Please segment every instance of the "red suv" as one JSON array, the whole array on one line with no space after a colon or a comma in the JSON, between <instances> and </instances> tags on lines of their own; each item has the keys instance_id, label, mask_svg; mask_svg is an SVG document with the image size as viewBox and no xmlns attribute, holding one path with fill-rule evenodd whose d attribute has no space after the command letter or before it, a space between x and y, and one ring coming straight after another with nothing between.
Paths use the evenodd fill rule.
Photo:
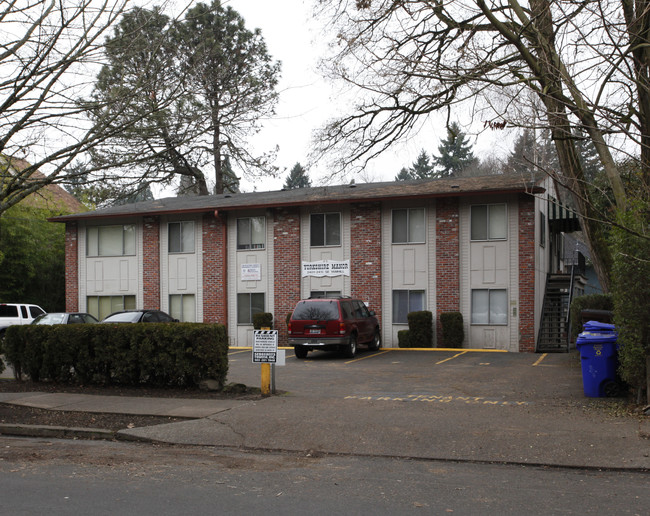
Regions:
<instances>
[{"instance_id":1,"label":"red suv","mask_svg":"<svg viewBox=\"0 0 650 516\"><path fill-rule=\"evenodd\" d=\"M346 297L331 297L325 298L319 297L300 301L294 310L288 324L289 345L294 346L296 358L305 358L310 350L339 349L344 351L348 357L354 357L357 350L357 343L367 344L370 350L378 350L381 345L381 337L379 323L374 311L369 311L363 301Z\"/></svg>"}]
</instances>

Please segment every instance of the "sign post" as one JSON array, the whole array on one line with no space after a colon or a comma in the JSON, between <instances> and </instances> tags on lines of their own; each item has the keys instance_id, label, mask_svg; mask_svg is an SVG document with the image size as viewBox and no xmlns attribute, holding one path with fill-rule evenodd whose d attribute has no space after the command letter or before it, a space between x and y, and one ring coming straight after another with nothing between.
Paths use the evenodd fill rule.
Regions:
<instances>
[{"instance_id":1,"label":"sign post","mask_svg":"<svg viewBox=\"0 0 650 516\"><path fill-rule=\"evenodd\" d=\"M261 392L263 396L269 396L271 392L271 364L277 363L278 349L278 330L254 330L254 335L252 355L252 363L261 363Z\"/></svg>"}]
</instances>

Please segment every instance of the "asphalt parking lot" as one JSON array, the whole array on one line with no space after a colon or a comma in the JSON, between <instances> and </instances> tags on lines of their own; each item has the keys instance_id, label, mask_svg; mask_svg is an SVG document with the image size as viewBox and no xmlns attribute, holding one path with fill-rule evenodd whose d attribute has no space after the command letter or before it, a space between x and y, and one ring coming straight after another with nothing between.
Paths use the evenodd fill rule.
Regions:
<instances>
[{"instance_id":1,"label":"asphalt parking lot","mask_svg":"<svg viewBox=\"0 0 650 516\"><path fill-rule=\"evenodd\" d=\"M399 401L425 403L456 403L493 405L524 404L583 398L582 381L579 357L576 352L559 354L543 354L513 353L469 350L432 350L384 349L377 352L362 351L352 360L333 352L310 352L306 359L297 359L290 348L286 348L285 366L275 366L275 386L277 391L290 395L311 396L380 401ZM231 348L229 355L229 368L228 381L254 386L260 386L260 364L252 364L250 348Z\"/></svg>"}]
</instances>

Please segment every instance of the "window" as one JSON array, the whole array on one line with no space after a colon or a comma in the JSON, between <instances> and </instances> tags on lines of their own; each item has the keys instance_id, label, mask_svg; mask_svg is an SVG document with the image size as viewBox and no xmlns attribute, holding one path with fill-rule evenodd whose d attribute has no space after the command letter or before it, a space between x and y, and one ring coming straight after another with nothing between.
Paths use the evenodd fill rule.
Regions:
<instances>
[{"instance_id":1,"label":"window","mask_svg":"<svg viewBox=\"0 0 650 516\"><path fill-rule=\"evenodd\" d=\"M87 228L87 256L112 256L135 255L135 224L127 224L125 225L103 226L92 226Z\"/></svg>"},{"instance_id":2,"label":"window","mask_svg":"<svg viewBox=\"0 0 650 516\"><path fill-rule=\"evenodd\" d=\"M45 312L38 307L34 306L30 306L29 308L30 316L33 318L35 318L45 313Z\"/></svg>"},{"instance_id":3,"label":"window","mask_svg":"<svg viewBox=\"0 0 650 516\"><path fill-rule=\"evenodd\" d=\"M312 298L324 298L340 296L341 295L341 291L311 291L310 296Z\"/></svg>"},{"instance_id":4,"label":"window","mask_svg":"<svg viewBox=\"0 0 650 516\"><path fill-rule=\"evenodd\" d=\"M237 218L237 250L261 249L265 249L265 218L263 217Z\"/></svg>"},{"instance_id":5,"label":"window","mask_svg":"<svg viewBox=\"0 0 650 516\"><path fill-rule=\"evenodd\" d=\"M101 320L114 312L124 310L132 310L136 309L135 295L128 295L124 296L91 296L87 297L87 312Z\"/></svg>"},{"instance_id":6,"label":"window","mask_svg":"<svg viewBox=\"0 0 650 516\"><path fill-rule=\"evenodd\" d=\"M392 243L425 243L425 212L424 208L415 208L413 209L397 209L392 211Z\"/></svg>"},{"instance_id":7,"label":"window","mask_svg":"<svg viewBox=\"0 0 650 516\"><path fill-rule=\"evenodd\" d=\"M471 324L507 325L507 294L505 289L472 289Z\"/></svg>"},{"instance_id":8,"label":"window","mask_svg":"<svg viewBox=\"0 0 650 516\"><path fill-rule=\"evenodd\" d=\"M340 213L327 213L325 214L312 214L310 220L310 235L312 247L335 246L341 245L341 227Z\"/></svg>"},{"instance_id":9,"label":"window","mask_svg":"<svg viewBox=\"0 0 650 516\"><path fill-rule=\"evenodd\" d=\"M168 243L169 253L193 253L195 249L194 221L184 221L182 222L170 222L168 225Z\"/></svg>"},{"instance_id":10,"label":"window","mask_svg":"<svg viewBox=\"0 0 650 516\"><path fill-rule=\"evenodd\" d=\"M196 322L195 298L194 294L174 294L169 296L170 316L182 322Z\"/></svg>"},{"instance_id":11,"label":"window","mask_svg":"<svg viewBox=\"0 0 650 516\"><path fill-rule=\"evenodd\" d=\"M425 310L425 290L393 290L393 324L408 324L407 314L411 312Z\"/></svg>"},{"instance_id":12,"label":"window","mask_svg":"<svg viewBox=\"0 0 650 516\"><path fill-rule=\"evenodd\" d=\"M252 324L254 314L264 312L264 293L241 293L237 295L237 320L238 324Z\"/></svg>"},{"instance_id":13,"label":"window","mask_svg":"<svg viewBox=\"0 0 650 516\"><path fill-rule=\"evenodd\" d=\"M507 236L506 204L494 204L492 205L477 205L471 206L471 240L505 240Z\"/></svg>"}]
</instances>

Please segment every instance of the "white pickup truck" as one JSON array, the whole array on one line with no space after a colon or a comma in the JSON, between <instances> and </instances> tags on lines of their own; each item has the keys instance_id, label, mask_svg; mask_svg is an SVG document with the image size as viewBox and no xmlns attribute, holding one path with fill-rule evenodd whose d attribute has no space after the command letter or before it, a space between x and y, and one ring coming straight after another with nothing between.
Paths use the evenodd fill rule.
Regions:
<instances>
[{"instance_id":1,"label":"white pickup truck","mask_svg":"<svg viewBox=\"0 0 650 516\"><path fill-rule=\"evenodd\" d=\"M12 325L20 325L29 324L37 317L45 312L39 305L27 304L0 303L0 340L4 335L6 328Z\"/></svg>"}]
</instances>

